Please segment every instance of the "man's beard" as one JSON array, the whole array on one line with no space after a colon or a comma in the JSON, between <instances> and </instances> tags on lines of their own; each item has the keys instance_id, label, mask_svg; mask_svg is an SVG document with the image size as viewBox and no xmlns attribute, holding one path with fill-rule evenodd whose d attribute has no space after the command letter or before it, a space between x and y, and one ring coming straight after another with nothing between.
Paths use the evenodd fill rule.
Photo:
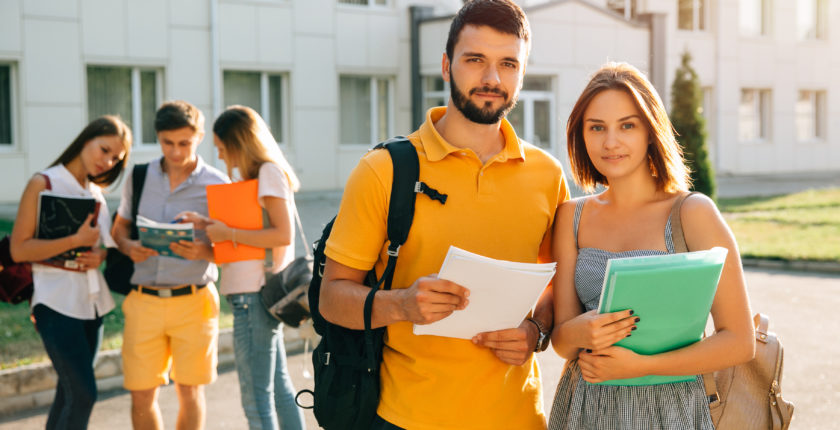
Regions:
<instances>
[{"instance_id":1,"label":"man's beard","mask_svg":"<svg viewBox=\"0 0 840 430\"><path fill-rule=\"evenodd\" d=\"M454 106L470 121L481 124L493 124L497 123L509 113L514 107L516 103L516 98L509 97L508 93L498 88L493 88L486 86L479 88L474 88L469 91L470 96L476 92L493 93L502 96L506 102L501 107L496 110L492 110L492 101L486 101L484 108L480 107L468 98L468 96L461 92L456 83L450 67L450 93Z\"/></svg>"}]
</instances>

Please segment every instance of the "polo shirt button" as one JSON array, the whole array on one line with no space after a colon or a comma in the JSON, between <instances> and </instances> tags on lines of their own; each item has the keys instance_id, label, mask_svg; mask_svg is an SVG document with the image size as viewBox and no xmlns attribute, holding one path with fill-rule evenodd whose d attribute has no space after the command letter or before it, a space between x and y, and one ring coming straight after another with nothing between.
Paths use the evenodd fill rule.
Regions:
<instances>
[{"instance_id":1,"label":"polo shirt button","mask_svg":"<svg viewBox=\"0 0 840 430\"><path fill-rule=\"evenodd\" d=\"M248 304L244 304L243 308L246 309L248 309Z\"/></svg>"}]
</instances>

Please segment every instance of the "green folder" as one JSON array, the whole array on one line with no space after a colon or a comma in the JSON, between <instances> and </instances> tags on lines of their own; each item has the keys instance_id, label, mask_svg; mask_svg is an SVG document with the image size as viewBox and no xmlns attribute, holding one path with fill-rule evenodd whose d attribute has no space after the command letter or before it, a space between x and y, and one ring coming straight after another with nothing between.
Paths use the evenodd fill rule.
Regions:
<instances>
[{"instance_id":1,"label":"green folder","mask_svg":"<svg viewBox=\"0 0 840 430\"><path fill-rule=\"evenodd\" d=\"M664 255L610 259L607 264L598 313L607 313L632 309L641 320L631 335L615 344L640 354L650 355L678 349L698 341L702 338L728 249L716 246L710 250ZM627 386L663 384L695 380L696 375L671 376L659 375L649 375L642 377L605 381L598 384Z\"/></svg>"}]
</instances>

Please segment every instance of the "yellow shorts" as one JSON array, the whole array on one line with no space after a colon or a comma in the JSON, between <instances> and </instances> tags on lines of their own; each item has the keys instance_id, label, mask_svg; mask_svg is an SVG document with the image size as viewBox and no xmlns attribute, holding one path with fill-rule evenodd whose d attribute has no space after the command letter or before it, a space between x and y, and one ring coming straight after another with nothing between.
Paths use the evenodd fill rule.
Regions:
<instances>
[{"instance_id":1,"label":"yellow shorts","mask_svg":"<svg viewBox=\"0 0 840 430\"><path fill-rule=\"evenodd\" d=\"M211 283L192 294L165 298L144 294L132 289L121 306L125 316L122 353L124 380L124 387L128 390L146 390L168 383L168 375L171 364L173 380L179 384L192 386L209 384L216 379L219 299L215 286Z\"/></svg>"}]
</instances>

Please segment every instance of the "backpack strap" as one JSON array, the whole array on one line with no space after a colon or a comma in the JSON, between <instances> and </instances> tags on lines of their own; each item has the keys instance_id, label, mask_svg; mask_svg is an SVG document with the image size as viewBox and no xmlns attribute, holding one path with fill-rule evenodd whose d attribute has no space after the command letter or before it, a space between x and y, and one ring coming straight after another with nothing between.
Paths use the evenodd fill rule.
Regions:
<instances>
[{"instance_id":1,"label":"backpack strap","mask_svg":"<svg viewBox=\"0 0 840 430\"><path fill-rule=\"evenodd\" d=\"M679 196L675 201L672 207L669 217L671 224L671 235L675 253L689 252L685 239L684 231L682 227L681 216L681 207L685 199L697 192L686 192Z\"/></svg>"},{"instance_id":2,"label":"backpack strap","mask_svg":"<svg viewBox=\"0 0 840 430\"><path fill-rule=\"evenodd\" d=\"M132 223L130 233L130 238L134 240L139 238L136 222L139 208L139 204L142 193L149 164L145 163L146 164L138 164L133 167L132 174L132 206L131 210L132 218Z\"/></svg>"},{"instance_id":3,"label":"backpack strap","mask_svg":"<svg viewBox=\"0 0 840 430\"><path fill-rule=\"evenodd\" d=\"M671 235L675 253L680 253L689 252L686 242L681 220L681 207L686 198L697 192L685 192L676 199L672 207L669 217L671 224ZM721 401L721 399L713 373L706 373L701 375L704 388L710 407L715 406Z\"/></svg>"}]
</instances>

